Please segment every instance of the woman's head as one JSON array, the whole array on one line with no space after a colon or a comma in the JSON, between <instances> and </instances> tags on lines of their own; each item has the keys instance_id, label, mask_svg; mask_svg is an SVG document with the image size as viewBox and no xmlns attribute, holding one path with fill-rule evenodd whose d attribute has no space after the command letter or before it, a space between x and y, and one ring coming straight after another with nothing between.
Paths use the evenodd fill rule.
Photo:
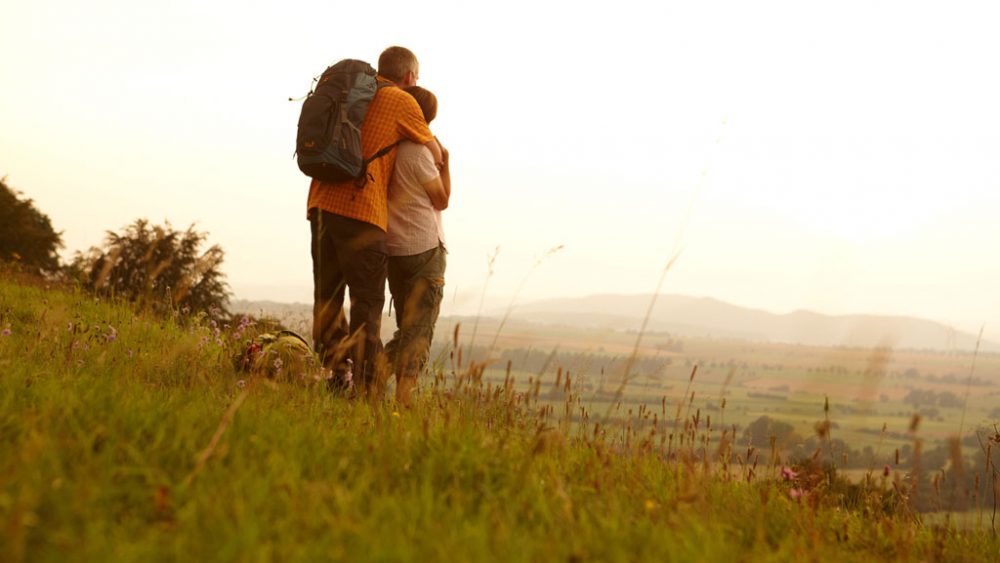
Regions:
<instances>
[{"instance_id":1,"label":"woman's head","mask_svg":"<svg viewBox=\"0 0 1000 563\"><path fill-rule=\"evenodd\" d=\"M415 98L423 113L425 119L428 124L436 117L437 109L437 100L435 95L430 91L417 86L404 87L404 91L408 93Z\"/></svg>"}]
</instances>

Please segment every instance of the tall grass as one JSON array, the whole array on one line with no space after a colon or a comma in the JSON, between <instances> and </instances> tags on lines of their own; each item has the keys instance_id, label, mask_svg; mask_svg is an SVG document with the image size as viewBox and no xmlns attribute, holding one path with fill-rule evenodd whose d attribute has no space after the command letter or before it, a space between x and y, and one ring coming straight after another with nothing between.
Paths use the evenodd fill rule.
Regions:
<instances>
[{"instance_id":1,"label":"tall grass","mask_svg":"<svg viewBox=\"0 0 1000 563\"><path fill-rule=\"evenodd\" d=\"M73 292L56 291L0 280L0 523L0 558L7 561L292 560L717 561L792 560L991 560L999 546L989 533L923 525L891 503L891 486L858 491L853 498L804 474L783 481L776 466L757 479L754 452L739 453L730 434L727 448L711 449L712 421L686 406L678 421L672 459L666 455L667 408L619 407L620 427L595 422L581 402L570 373L556 371L559 404L541 399L541 374L528 389L510 379L496 385L475 376L476 365L427 379L412 409L399 411L390 404L347 400L328 395L322 387L251 378L234 371L230 357L240 344L232 327L215 327L203 320L144 315Z\"/></svg>"}]
</instances>

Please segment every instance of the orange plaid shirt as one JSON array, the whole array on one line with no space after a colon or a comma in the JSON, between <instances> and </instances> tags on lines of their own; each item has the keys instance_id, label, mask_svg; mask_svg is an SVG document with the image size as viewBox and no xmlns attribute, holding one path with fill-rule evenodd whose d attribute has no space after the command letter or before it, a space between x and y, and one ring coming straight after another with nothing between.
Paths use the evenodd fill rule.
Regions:
<instances>
[{"instance_id":1,"label":"orange plaid shirt","mask_svg":"<svg viewBox=\"0 0 1000 563\"><path fill-rule=\"evenodd\" d=\"M397 152L396 147L384 156L371 162L368 167L369 180L363 188L358 188L355 181L328 183L313 179L310 186L307 209L317 208L332 213L366 222L386 230L388 215L387 197L388 185L394 168ZM416 100L397 86L380 87L369 107L362 125L362 151L365 158L369 158L381 149L404 139L424 145L434 138ZM390 82L380 76L378 80L380 84Z\"/></svg>"}]
</instances>

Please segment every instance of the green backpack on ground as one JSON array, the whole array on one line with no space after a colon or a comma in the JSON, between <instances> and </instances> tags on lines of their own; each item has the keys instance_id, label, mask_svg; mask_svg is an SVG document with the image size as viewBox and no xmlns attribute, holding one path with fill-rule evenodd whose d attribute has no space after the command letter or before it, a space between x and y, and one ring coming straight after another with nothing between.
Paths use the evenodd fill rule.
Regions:
<instances>
[{"instance_id":1,"label":"green backpack on ground","mask_svg":"<svg viewBox=\"0 0 1000 563\"><path fill-rule=\"evenodd\" d=\"M253 375L263 375L271 379L290 381L303 381L320 380L323 374L320 361L305 338L291 330L281 330L274 333L260 333L234 358L237 369L249 372Z\"/></svg>"}]
</instances>

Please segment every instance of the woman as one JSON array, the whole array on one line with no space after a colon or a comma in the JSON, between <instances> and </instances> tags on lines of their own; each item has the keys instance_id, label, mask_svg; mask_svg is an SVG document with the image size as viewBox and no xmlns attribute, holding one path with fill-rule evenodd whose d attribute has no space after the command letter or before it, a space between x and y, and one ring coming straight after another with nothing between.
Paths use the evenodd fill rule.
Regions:
<instances>
[{"instance_id":1,"label":"woman","mask_svg":"<svg viewBox=\"0 0 1000 563\"><path fill-rule=\"evenodd\" d=\"M420 373L428 361L431 342L443 295L446 248L440 212L447 208L450 197L449 155L443 149L443 165L440 170L435 166L434 159L427 147L404 140L398 147L394 172L389 188L389 215L386 245L388 256L388 281L396 311L397 330L386 348L396 376L396 402L409 407ZM437 98L426 89L413 86L403 89L417 100L429 125L437 113Z\"/></svg>"}]
</instances>

